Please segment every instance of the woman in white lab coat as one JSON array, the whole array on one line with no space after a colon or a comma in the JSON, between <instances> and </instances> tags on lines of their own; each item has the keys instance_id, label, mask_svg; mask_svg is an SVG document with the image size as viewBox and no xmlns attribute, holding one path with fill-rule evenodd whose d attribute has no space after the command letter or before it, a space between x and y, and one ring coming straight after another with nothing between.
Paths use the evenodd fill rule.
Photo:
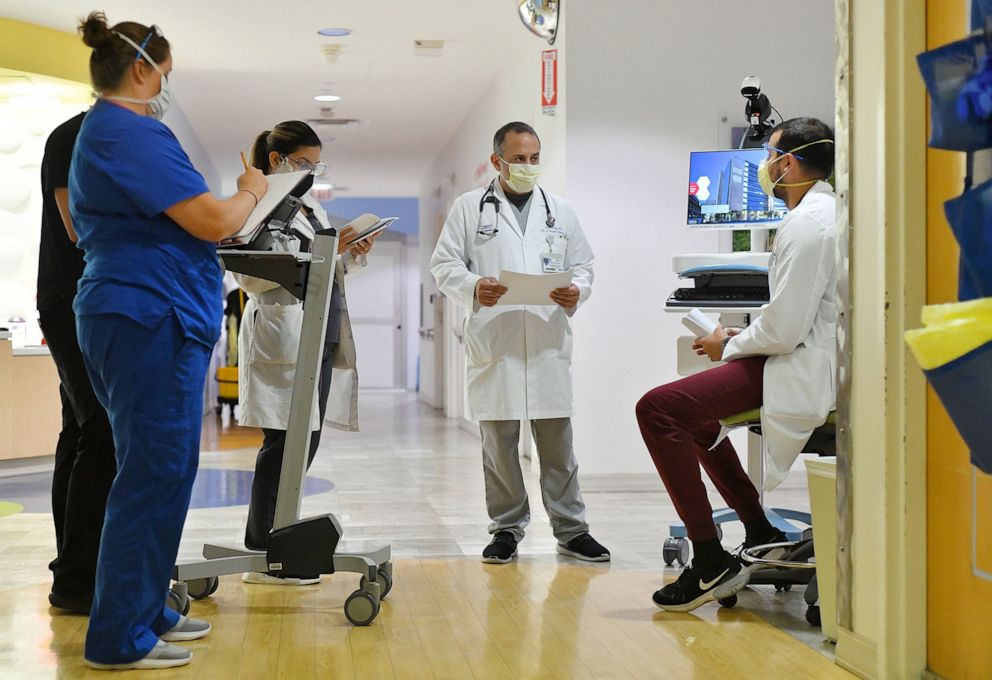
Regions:
<instances>
[{"instance_id":1,"label":"woman in white lab coat","mask_svg":"<svg viewBox=\"0 0 992 680\"><path fill-rule=\"evenodd\" d=\"M238 284L249 294L239 335L239 377L240 425L262 428L264 437L256 462L245 540L247 548L265 550L272 529L303 317L303 303L274 282L235 273ZM345 295L345 275L366 264L366 255L372 248L372 239L350 246L340 245L329 309L323 359L319 374L318 398L310 417L312 434L307 463L309 469L319 444L322 423L347 431L358 431L356 353ZM310 170L309 185L325 168L320 159L321 142L311 127L302 121L287 121L259 135L252 149L252 164L266 173ZM290 235L275 233L273 249L296 252L310 250L316 230L330 228L325 210L307 193L303 197L304 207L293 221ZM250 583L305 584L300 579L281 579L264 574L248 573L243 579ZM340 243L346 243L350 229L340 233Z\"/></svg>"}]
</instances>

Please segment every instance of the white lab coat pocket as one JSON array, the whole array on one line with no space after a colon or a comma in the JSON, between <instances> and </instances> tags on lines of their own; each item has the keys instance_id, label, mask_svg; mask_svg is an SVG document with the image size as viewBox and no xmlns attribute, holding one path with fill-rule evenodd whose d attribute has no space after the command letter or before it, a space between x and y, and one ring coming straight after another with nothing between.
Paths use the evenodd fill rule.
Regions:
<instances>
[{"instance_id":1,"label":"white lab coat pocket","mask_svg":"<svg viewBox=\"0 0 992 680\"><path fill-rule=\"evenodd\" d=\"M484 307L468 316L465 326L464 336L467 363L472 366L484 366L507 357L523 357L525 347L522 320L524 312L522 307L515 306Z\"/></svg>"},{"instance_id":2,"label":"white lab coat pocket","mask_svg":"<svg viewBox=\"0 0 992 680\"><path fill-rule=\"evenodd\" d=\"M303 311L302 305L257 304L253 321L253 349L251 363L278 364L286 364L295 366L297 359Z\"/></svg>"},{"instance_id":3,"label":"white lab coat pocket","mask_svg":"<svg viewBox=\"0 0 992 680\"><path fill-rule=\"evenodd\" d=\"M814 429L823 424L834 404L836 392L834 378L835 362L831 350L801 345L790 354L771 357L767 360L764 371L763 404L761 415L764 454L766 459L765 489L769 490L781 483L797 456L801 453Z\"/></svg>"}]
</instances>

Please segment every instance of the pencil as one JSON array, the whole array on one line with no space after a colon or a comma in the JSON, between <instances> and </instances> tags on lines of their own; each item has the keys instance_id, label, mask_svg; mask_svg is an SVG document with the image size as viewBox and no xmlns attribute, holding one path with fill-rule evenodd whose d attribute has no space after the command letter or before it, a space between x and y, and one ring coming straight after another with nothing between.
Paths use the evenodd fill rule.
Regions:
<instances>
[{"instance_id":1,"label":"pencil","mask_svg":"<svg viewBox=\"0 0 992 680\"><path fill-rule=\"evenodd\" d=\"M249 166L245 155L243 151L241 152L240 153L241 159L245 170L247 171Z\"/></svg>"}]
</instances>

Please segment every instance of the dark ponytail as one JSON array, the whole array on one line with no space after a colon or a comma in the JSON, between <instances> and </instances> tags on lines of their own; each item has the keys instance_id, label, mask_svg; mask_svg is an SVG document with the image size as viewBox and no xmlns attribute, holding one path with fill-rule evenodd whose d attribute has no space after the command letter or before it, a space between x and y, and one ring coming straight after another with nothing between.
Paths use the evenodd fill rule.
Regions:
<instances>
[{"instance_id":1,"label":"dark ponytail","mask_svg":"<svg viewBox=\"0 0 992 680\"><path fill-rule=\"evenodd\" d=\"M122 22L110 27L103 12L95 11L79 22L78 31L82 36L83 43L93 49L90 59L90 71L93 87L99 93L117 90L127 71L137 59L143 59L130 44L120 38L115 33L123 34L140 46L148 38L144 51L158 64L164 63L170 57L170 43L160 35L150 35L151 28L135 22Z\"/></svg>"},{"instance_id":2,"label":"dark ponytail","mask_svg":"<svg viewBox=\"0 0 992 680\"><path fill-rule=\"evenodd\" d=\"M270 131L265 131L258 135L252 147L251 154L251 164L265 174L269 174L271 170L269 160L269 154L274 151L281 156L287 156L301 147L315 147L322 148L322 143L313 128L303 121L285 121L277 125Z\"/></svg>"},{"instance_id":3,"label":"dark ponytail","mask_svg":"<svg viewBox=\"0 0 992 680\"><path fill-rule=\"evenodd\" d=\"M251 158L251 165L260 170L267 175L270 171L270 166L268 158L269 151L267 141L268 136L271 134L272 130L267 130L259 134L252 146L250 154Z\"/></svg>"}]
</instances>

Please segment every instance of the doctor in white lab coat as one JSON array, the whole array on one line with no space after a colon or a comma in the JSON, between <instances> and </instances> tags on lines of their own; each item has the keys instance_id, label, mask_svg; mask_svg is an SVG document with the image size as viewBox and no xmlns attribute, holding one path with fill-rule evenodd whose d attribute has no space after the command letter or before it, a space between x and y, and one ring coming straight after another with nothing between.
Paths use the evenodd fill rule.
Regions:
<instances>
[{"instance_id":1,"label":"doctor in white lab coat","mask_svg":"<svg viewBox=\"0 0 992 680\"><path fill-rule=\"evenodd\" d=\"M235 280L249 294L239 334L239 379L240 425L262 428L263 442L257 456L245 537L247 548L266 550L273 523L303 319L303 303L274 282L235 273ZM345 276L364 267L373 242L368 239L350 246L339 246L327 319L323 358L317 375L318 393L310 417L311 439L307 462L308 469L319 445L322 424L348 431L358 431L358 388L357 359L345 290ZM310 126L301 121L286 121L259 135L252 149L252 164L268 173L309 170L308 184L323 171L320 139ZM288 233L273 233L273 251L310 251L316 230L331 228L326 213L318 201L303 193L303 208L295 217ZM248 573L244 580L249 583L303 585L310 581L276 577L261 573ZM367 214L354 222L356 227L375 224L375 217ZM340 233L341 244L354 234L348 228Z\"/></svg>"},{"instance_id":2,"label":"doctor in white lab coat","mask_svg":"<svg viewBox=\"0 0 992 680\"><path fill-rule=\"evenodd\" d=\"M644 441L693 543L694 559L685 576L654 593L654 602L666 610L688 611L709 600L727 597L745 584L750 573L720 545L699 467L701 463L729 506L735 510L746 527L746 547L785 540L784 535L767 521L756 491L728 439L718 439L720 419L760 407L767 488L773 488L783 480L815 428L824 423L836 400L836 332L837 310L835 236L835 195L826 180L833 171L833 135L826 123L809 117L786 121L775 128L766 146L768 155L758 172L763 191L785 201L790 211L777 230L769 263L770 300L752 324L742 330L719 327L709 336L696 340L697 353L726 364L647 392L637 405L637 416Z\"/></svg>"},{"instance_id":3,"label":"doctor in white lab coat","mask_svg":"<svg viewBox=\"0 0 992 680\"><path fill-rule=\"evenodd\" d=\"M471 309L465 321L467 418L480 420L487 502L493 538L482 557L488 563L511 562L531 516L518 455L520 421L529 419L540 459L543 500L562 554L589 561L608 561L609 551L589 536L573 450L570 419L573 409L570 368L572 344L571 317L592 292L593 254L570 203L537 186L541 147L536 131L525 123L510 123L496 132L491 163L500 175L486 186L464 194L455 201L430 261L431 270L441 291ZM544 305L498 305L499 298L508 291L497 281L502 270L538 274L572 271L572 285L554 291Z\"/></svg>"}]
</instances>

